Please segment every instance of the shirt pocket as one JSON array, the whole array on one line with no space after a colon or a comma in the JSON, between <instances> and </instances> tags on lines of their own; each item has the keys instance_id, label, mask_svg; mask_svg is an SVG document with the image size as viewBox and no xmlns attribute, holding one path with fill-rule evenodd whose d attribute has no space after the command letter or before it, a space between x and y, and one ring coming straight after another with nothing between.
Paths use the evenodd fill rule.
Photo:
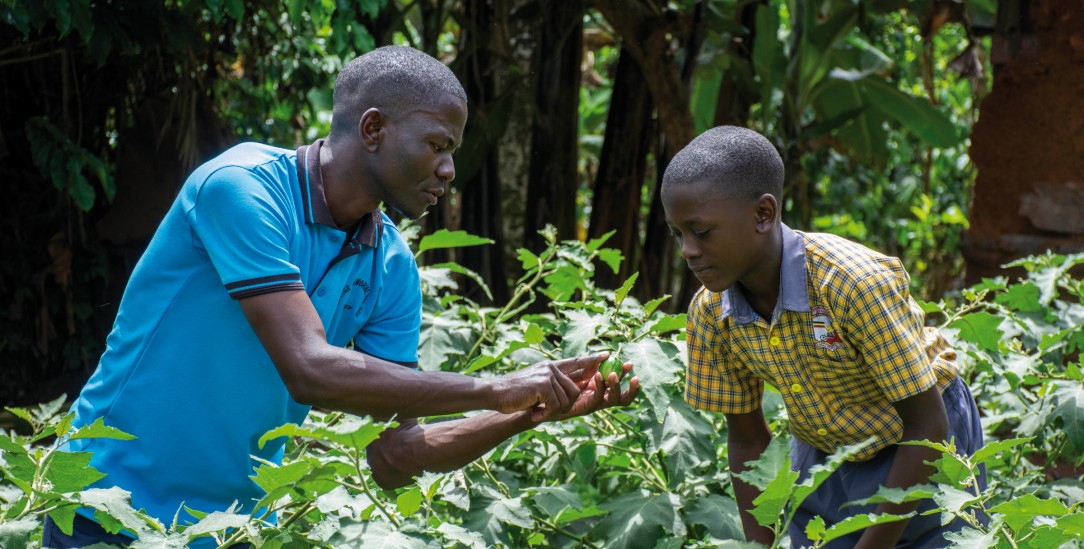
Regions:
<instances>
[{"instance_id":1,"label":"shirt pocket","mask_svg":"<svg viewBox=\"0 0 1084 549\"><path fill-rule=\"evenodd\" d=\"M831 395L845 402L856 403L867 401L870 390L874 388L873 381L855 349L844 343L827 348L815 345L809 345L806 351L807 355L803 361L808 367L811 382L821 394Z\"/></svg>"}]
</instances>

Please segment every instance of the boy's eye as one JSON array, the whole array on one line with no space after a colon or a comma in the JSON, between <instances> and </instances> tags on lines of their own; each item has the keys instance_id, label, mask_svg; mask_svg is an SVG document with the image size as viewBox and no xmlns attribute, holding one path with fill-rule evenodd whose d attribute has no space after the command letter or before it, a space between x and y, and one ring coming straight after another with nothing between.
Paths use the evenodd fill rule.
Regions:
<instances>
[{"instance_id":1,"label":"boy's eye","mask_svg":"<svg viewBox=\"0 0 1084 549\"><path fill-rule=\"evenodd\" d=\"M707 235L711 230L712 229L702 229L704 230L694 231L695 237L696 235L699 239Z\"/></svg>"}]
</instances>

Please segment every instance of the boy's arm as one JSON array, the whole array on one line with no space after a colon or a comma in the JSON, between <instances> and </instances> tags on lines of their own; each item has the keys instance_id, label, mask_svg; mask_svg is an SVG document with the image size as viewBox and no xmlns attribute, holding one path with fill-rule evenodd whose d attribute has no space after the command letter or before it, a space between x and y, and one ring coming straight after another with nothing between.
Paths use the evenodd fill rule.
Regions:
<instances>
[{"instance_id":1,"label":"boy's arm","mask_svg":"<svg viewBox=\"0 0 1084 549\"><path fill-rule=\"evenodd\" d=\"M948 419L939 389L936 384L927 390L892 404L903 421L902 441L928 440L934 442L944 442L948 436ZM936 460L939 456L936 451L922 446L899 445L885 482L887 488L904 488L927 482L935 469L923 462ZM895 546L909 521L905 520L870 527L862 535L855 549L871 549ZM915 510L919 502L909 502L903 504L881 503L875 513L905 514Z\"/></svg>"},{"instance_id":2,"label":"boy's arm","mask_svg":"<svg viewBox=\"0 0 1084 549\"><path fill-rule=\"evenodd\" d=\"M537 426L538 422L532 420L530 410L511 414L489 412L466 418L422 425L413 420L403 420L400 427L384 432L381 437L367 448L367 458L371 468L373 478L382 488L389 489L406 485L425 471L446 472L461 468L489 451L510 437ZM631 363L624 363L621 375L612 372L603 383L603 376L597 372L568 412L554 418L560 420L588 414L605 408L630 404L640 390L638 378L632 378L626 391L621 393L621 380L632 368Z\"/></svg>"},{"instance_id":3,"label":"boy's arm","mask_svg":"<svg viewBox=\"0 0 1084 549\"><path fill-rule=\"evenodd\" d=\"M749 512L752 508L754 499L760 494L756 488L739 479L736 475L748 469L746 462L758 459L770 443L771 433L764 417L762 408L758 406L754 411L742 414L726 414L728 455L734 490L746 539L769 545L773 542L774 536L771 530L758 524L753 516Z\"/></svg>"}]
</instances>

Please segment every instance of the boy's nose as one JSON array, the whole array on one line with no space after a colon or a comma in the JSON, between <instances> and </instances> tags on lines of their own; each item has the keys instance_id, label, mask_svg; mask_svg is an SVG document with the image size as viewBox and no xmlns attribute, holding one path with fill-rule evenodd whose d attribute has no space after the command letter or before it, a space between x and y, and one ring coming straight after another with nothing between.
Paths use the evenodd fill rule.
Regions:
<instances>
[{"instance_id":1,"label":"boy's nose","mask_svg":"<svg viewBox=\"0 0 1084 549\"><path fill-rule=\"evenodd\" d=\"M692 239L688 238L684 238L681 242L681 254L684 259L688 260L692 258L700 256L699 248L692 243Z\"/></svg>"}]
</instances>

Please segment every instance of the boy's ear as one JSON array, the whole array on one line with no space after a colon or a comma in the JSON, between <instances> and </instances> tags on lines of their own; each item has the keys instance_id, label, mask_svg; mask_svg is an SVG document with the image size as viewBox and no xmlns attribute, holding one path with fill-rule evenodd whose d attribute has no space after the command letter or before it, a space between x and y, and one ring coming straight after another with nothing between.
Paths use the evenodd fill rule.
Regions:
<instances>
[{"instance_id":1,"label":"boy's ear","mask_svg":"<svg viewBox=\"0 0 1084 549\"><path fill-rule=\"evenodd\" d=\"M769 193L765 193L758 198L755 203L755 228L758 233L764 234L772 230L780 216L778 202L774 196Z\"/></svg>"},{"instance_id":2,"label":"boy's ear","mask_svg":"<svg viewBox=\"0 0 1084 549\"><path fill-rule=\"evenodd\" d=\"M378 148L384 136L385 126L386 121L382 113L377 108L369 108L361 117L358 124L358 129L361 146L370 152L375 152Z\"/></svg>"}]
</instances>

